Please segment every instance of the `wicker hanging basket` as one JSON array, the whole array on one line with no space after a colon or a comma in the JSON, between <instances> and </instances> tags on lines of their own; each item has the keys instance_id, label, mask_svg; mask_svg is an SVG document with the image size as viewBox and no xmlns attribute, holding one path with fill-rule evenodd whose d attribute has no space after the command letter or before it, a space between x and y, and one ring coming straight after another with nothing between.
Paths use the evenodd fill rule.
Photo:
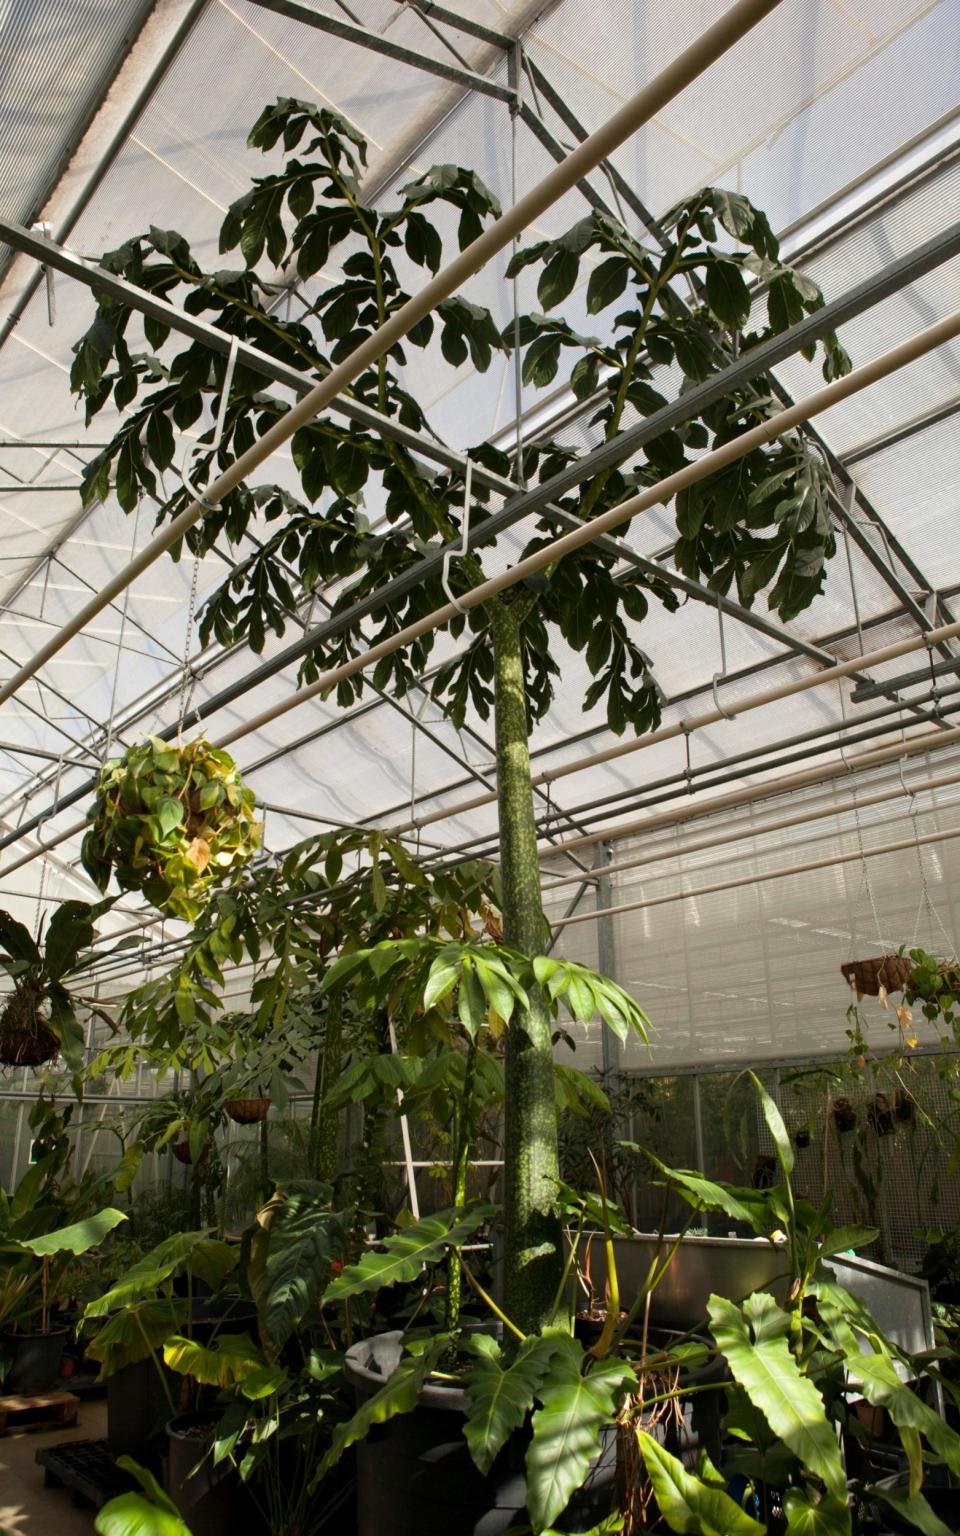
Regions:
<instances>
[{"instance_id":1,"label":"wicker hanging basket","mask_svg":"<svg viewBox=\"0 0 960 1536\"><path fill-rule=\"evenodd\" d=\"M44 994L25 988L19 988L9 997L0 1015L0 1064L17 1067L35 1067L55 1059L59 1051L59 1039L50 1027L43 1010Z\"/></svg>"},{"instance_id":2,"label":"wicker hanging basket","mask_svg":"<svg viewBox=\"0 0 960 1536\"><path fill-rule=\"evenodd\" d=\"M242 1099L230 1099L223 1102L224 1110L231 1120L239 1124L252 1124L262 1122L267 1116L272 1100L268 1097L257 1097Z\"/></svg>"},{"instance_id":3,"label":"wicker hanging basket","mask_svg":"<svg viewBox=\"0 0 960 1536\"><path fill-rule=\"evenodd\" d=\"M175 1157L184 1165L193 1166L194 1160L191 1154L190 1144L188 1140L173 1144L172 1150ZM210 1150L210 1142L206 1141L202 1147L196 1160L196 1164L202 1164L208 1158Z\"/></svg>"},{"instance_id":4,"label":"wicker hanging basket","mask_svg":"<svg viewBox=\"0 0 960 1536\"><path fill-rule=\"evenodd\" d=\"M834 1123L838 1132L842 1133L854 1130L857 1125L857 1114L853 1104L848 1098L838 1098L833 1105L832 1112Z\"/></svg>"},{"instance_id":5,"label":"wicker hanging basket","mask_svg":"<svg viewBox=\"0 0 960 1536\"><path fill-rule=\"evenodd\" d=\"M888 955L868 959L843 963L840 968L844 977L859 998L865 995L878 996L882 987L889 993L901 991L909 980L912 970L912 962L908 955Z\"/></svg>"}]
</instances>

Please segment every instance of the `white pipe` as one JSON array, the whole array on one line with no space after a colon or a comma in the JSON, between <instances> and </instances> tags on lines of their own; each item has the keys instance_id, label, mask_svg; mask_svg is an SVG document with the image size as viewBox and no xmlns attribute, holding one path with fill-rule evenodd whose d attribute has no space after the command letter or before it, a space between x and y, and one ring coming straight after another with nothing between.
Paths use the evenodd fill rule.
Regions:
<instances>
[{"instance_id":1,"label":"white pipe","mask_svg":"<svg viewBox=\"0 0 960 1536\"><path fill-rule=\"evenodd\" d=\"M222 748L268 725L281 716L446 623L465 610L473 609L640 513L672 499L678 493L923 356L960 334L960 312L956 312L840 379L801 400L635 496L560 537L504 571L462 594L456 605L448 603L344 663L321 674L316 681L246 721L220 740ZM865 665L891 659L960 635L958 623L850 660L728 706L725 710L716 709L570 764L533 776L533 785L550 782L593 765L610 761L720 720L863 669ZM392 836L496 801L496 792L489 792L427 817L409 820L388 829Z\"/></svg>"},{"instance_id":2,"label":"white pipe","mask_svg":"<svg viewBox=\"0 0 960 1536\"><path fill-rule=\"evenodd\" d=\"M680 847L663 846L657 850L602 866L602 873L604 877L650 865L685 858L694 853L733 843L761 837L812 821L846 814L894 799L960 783L960 770L906 789L901 785L869 795L857 797L849 802L828 804L756 826L741 826L716 836L702 838ZM563 886L584 881L583 871L553 879L549 893Z\"/></svg>"},{"instance_id":3,"label":"white pipe","mask_svg":"<svg viewBox=\"0 0 960 1536\"><path fill-rule=\"evenodd\" d=\"M205 506L195 499L165 527L0 688L0 704L6 701L129 585L201 519L209 506L218 503L302 426L320 412L424 318L515 239L532 223L778 6L781 0L738 0L719 20L490 226L327 375L204 490Z\"/></svg>"},{"instance_id":4,"label":"white pipe","mask_svg":"<svg viewBox=\"0 0 960 1536\"><path fill-rule=\"evenodd\" d=\"M843 756L840 761L814 767L732 791L708 800L691 802L687 805L573 838L546 848L540 856L544 859L565 854L602 841L613 842L630 835L645 834L694 819L698 820L749 803L787 794L791 791L822 784L854 772L867 771L899 759L932 752L960 743L960 726L912 738L896 745Z\"/></svg>"},{"instance_id":5,"label":"white pipe","mask_svg":"<svg viewBox=\"0 0 960 1536\"><path fill-rule=\"evenodd\" d=\"M759 874L754 874L687 891L677 891L661 897L645 899L558 919L551 925L556 928L605 917L724 892L773 880L829 868L857 860L899 852L960 837L960 827L952 829L899 840L883 845L843 854L832 854L827 857Z\"/></svg>"}]
</instances>

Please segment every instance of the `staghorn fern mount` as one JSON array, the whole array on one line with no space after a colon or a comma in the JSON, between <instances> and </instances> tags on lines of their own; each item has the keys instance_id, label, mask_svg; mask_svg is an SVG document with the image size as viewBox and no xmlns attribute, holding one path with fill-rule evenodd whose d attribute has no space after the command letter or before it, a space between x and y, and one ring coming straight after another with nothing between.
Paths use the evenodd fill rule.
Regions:
<instances>
[{"instance_id":1,"label":"staghorn fern mount","mask_svg":"<svg viewBox=\"0 0 960 1536\"><path fill-rule=\"evenodd\" d=\"M261 843L262 825L255 818L255 800L230 755L201 738L187 744L169 743L153 737L130 748L123 757L105 764L81 852L83 866L102 891L106 889L112 874L122 890L138 890L158 909L191 922L200 914L213 889L232 871L250 862Z\"/></svg>"}]
</instances>

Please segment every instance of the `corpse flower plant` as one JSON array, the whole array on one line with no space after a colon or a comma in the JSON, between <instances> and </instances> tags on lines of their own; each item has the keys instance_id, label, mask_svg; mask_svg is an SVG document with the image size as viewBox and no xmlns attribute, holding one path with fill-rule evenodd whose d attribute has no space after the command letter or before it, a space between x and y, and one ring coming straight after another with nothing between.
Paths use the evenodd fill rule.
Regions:
<instances>
[{"instance_id":1,"label":"corpse flower plant","mask_svg":"<svg viewBox=\"0 0 960 1536\"><path fill-rule=\"evenodd\" d=\"M108 762L103 769L82 850L82 864L101 890L105 890L113 873L121 889L141 891L155 907L192 922L200 913L212 889L228 872L251 861L260 844L262 827L255 817L255 801L230 755L201 738L184 745L152 737L131 747L122 758Z\"/></svg>"}]
</instances>

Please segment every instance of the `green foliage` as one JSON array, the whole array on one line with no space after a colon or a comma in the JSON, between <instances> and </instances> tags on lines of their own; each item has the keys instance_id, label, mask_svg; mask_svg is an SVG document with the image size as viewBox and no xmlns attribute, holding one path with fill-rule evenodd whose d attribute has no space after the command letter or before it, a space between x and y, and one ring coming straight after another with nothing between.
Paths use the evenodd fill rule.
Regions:
<instances>
[{"instance_id":1,"label":"green foliage","mask_svg":"<svg viewBox=\"0 0 960 1536\"><path fill-rule=\"evenodd\" d=\"M277 1392L284 1379L284 1371L269 1362L248 1334L234 1334L220 1333L209 1347L174 1333L164 1340L163 1357L167 1367L180 1374L189 1376L202 1385L216 1386L222 1390L238 1389L244 1397L254 1400Z\"/></svg>"},{"instance_id":2,"label":"green foliage","mask_svg":"<svg viewBox=\"0 0 960 1536\"><path fill-rule=\"evenodd\" d=\"M106 1502L96 1515L94 1527L99 1536L191 1536L190 1531L169 1496L165 1493L149 1470L141 1466L129 1456L120 1456L117 1463L120 1468L134 1477L143 1489L143 1493L130 1492L119 1495Z\"/></svg>"},{"instance_id":3,"label":"green foliage","mask_svg":"<svg viewBox=\"0 0 960 1536\"><path fill-rule=\"evenodd\" d=\"M472 170L436 165L398 193L393 207L369 207L360 194L367 147L351 125L328 109L286 97L265 108L250 134L251 148L283 152L283 167L255 179L224 218L219 249L239 253L243 268L205 271L179 233L154 228L103 258L109 268L150 293L180 300L188 310L306 373L323 376L404 304L403 265L435 273L451 249L478 236L499 205ZM655 371L674 365L695 382L823 305L817 285L784 264L768 220L739 194L706 187L664 217L661 250L640 242L607 212L593 211L558 238L518 251L507 272L535 272L539 309L518 317L523 378L538 389L553 387L562 370L605 440L613 440L630 412L649 417L666 402L655 386ZM350 423L328 418L302 427L291 440L301 494L277 485L237 486L185 536L191 551L203 554L224 537L236 548L256 526L258 536L203 610L201 636L262 651L269 633L281 634L296 610L298 589L345 582L333 606L334 632L303 661L304 678L355 655L371 638L353 605L456 535L463 488L456 474L434 471L407 449ZM820 457L795 434L683 493L677 503L677 567L748 604L765 588L771 608L790 619L818 593L834 543L829 514L830 485ZM104 496L112 479L121 506L130 511L173 459L176 434L219 406L226 364L198 341L171 355L163 323L144 321L148 351L137 350L125 307L102 296L95 321L76 347L71 379L91 418L109 402L126 412L119 432L85 472L84 497ZM660 721L661 696L638 635L652 598L671 609L677 598L660 576L637 569L619 572L615 556L588 547L564 559L538 591L522 630L530 718L549 708L558 676L551 631L584 657L592 678L584 707L604 703L611 730L645 732ZM427 348L438 369L486 368L516 342L512 321L501 334L488 311L458 295L445 301L355 382L358 396L416 432L430 428L422 406L406 389L402 370L411 350ZM761 380L652 439L642 452L593 478L585 492L556 498L565 511L588 518L771 415L776 406ZM470 704L485 719L493 703L487 615L477 610L449 625L466 643L441 667L431 691L458 726ZM217 454L201 429L200 476L221 470L287 410L242 363L236 370ZM298 318L282 319L272 304L272 280L280 263L307 279L330 262L339 268ZM378 640L444 601L436 570L415 581L379 616ZM437 641L428 634L378 664L373 682L400 694L423 676ZM576 453L549 441L524 449L523 480L547 483ZM586 310L602 318L599 336L582 335L558 313L587 271ZM502 477L515 468L507 455L482 443L469 449L472 460ZM827 377L846 372L850 362L832 333L821 345ZM546 508L522 553L531 553L560 530ZM464 589L483 574L473 554L453 566L452 581ZM471 524L481 535L490 491L475 480ZM373 531L363 510L365 498L385 505L386 523ZM338 685L338 703L356 700L364 683L359 676ZM187 502L185 489L169 498L160 517L174 517ZM691 309L683 299L691 281L697 296Z\"/></svg>"},{"instance_id":4,"label":"green foliage","mask_svg":"<svg viewBox=\"0 0 960 1536\"><path fill-rule=\"evenodd\" d=\"M60 1047L69 1066L77 1071L83 1063L84 1036L76 1014L76 1001L64 983L85 971L107 951L92 952L96 920L113 905L113 898L94 904L73 900L63 902L56 908L40 937L36 942L27 928L8 913L0 909L0 967L14 980L14 993L6 999L0 1012L0 1031L5 1059L16 1065L19 1061L18 1041L36 1036L49 1036L54 1047Z\"/></svg>"},{"instance_id":5,"label":"green foliage","mask_svg":"<svg viewBox=\"0 0 960 1536\"><path fill-rule=\"evenodd\" d=\"M384 1423L400 1414L411 1412L416 1407L425 1381L438 1362L447 1342L441 1337L432 1341L422 1353L404 1358L380 1390L364 1400L353 1417L335 1427L331 1445L317 1471L316 1480L322 1478L337 1462L348 1447L364 1438L375 1425Z\"/></svg>"},{"instance_id":6,"label":"green foliage","mask_svg":"<svg viewBox=\"0 0 960 1536\"><path fill-rule=\"evenodd\" d=\"M552 1525L567 1505L574 1491L583 1483L591 1460L598 1453L600 1430L611 1421L622 1395L637 1384L634 1371L626 1361L612 1357L589 1363L579 1342L566 1336L559 1339L537 1394L540 1405L532 1417L532 1439L526 1455L527 1485L527 1506L535 1533Z\"/></svg>"},{"instance_id":7,"label":"green foliage","mask_svg":"<svg viewBox=\"0 0 960 1536\"><path fill-rule=\"evenodd\" d=\"M177 1275L187 1272L215 1288L237 1264L238 1253L227 1244L210 1236L205 1230L174 1234L160 1243L127 1271L125 1275L100 1296L87 1305L84 1316L86 1320L104 1317L118 1309L132 1306L140 1301L153 1298L157 1292Z\"/></svg>"},{"instance_id":8,"label":"green foliage","mask_svg":"<svg viewBox=\"0 0 960 1536\"><path fill-rule=\"evenodd\" d=\"M291 1181L278 1191L257 1215L257 1228L252 1239L248 1278L261 1320L261 1331L276 1349L283 1345L303 1322L328 1285L334 1263L340 1260L347 1246L349 1213L336 1213L331 1208L332 1191L329 1186L313 1181Z\"/></svg>"},{"instance_id":9,"label":"green foliage","mask_svg":"<svg viewBox=\"0 0 960 1536\"><path fill-rule=\"evenodd\" d=\"M801 1372L788 1344L792 1318L775 1304L772 1298L762 1293L750 1297L742 1308L714 1294L708 1301L712 1333L734 1376L763 1415L772 1430L808 1470L821 1479L830 1494L842 1501L846 1498L846 1480L835 1433L827 1419L823 1401L812 1380Z\"/></svg>"},{"instance_id":10,"label":"green foliage","mask_svg":"<svg viewBox=\"0 0 960 1536\"><path fill-rule=\"evenodd\" d=\"M540 1389L554 1353L560 1346L561 1335L549 1333L526 1338L512 1358L504 1362L501 1349L492 1337L480 1334L467 1341L475 1360L464 1380L470 1403L464 1426L464 1434L473 1460L482 1474L488 1473L497 1455L511 1434L523 1425Z\"/></svg>"},{"instance_id":11,"label":"green foliage","mask_svg":"<svg viewBox=\"0 0 960 1536\"><path fill-rule=\"evenodd\" d=\"M243 783L232 757L201 738L182 746L151 738L130 748L121 759L110 761L102 771L81 853L84 868L101 890L105 890L113 872L122 890L140 890L152 904L171 915L193 921L202 911L212 887L252 858L260 844L261 826L254 818L254 795Z\"/></svg>"},{"instance_id":12,"label":"green foliage","mask_svg":"<svg viewBox=\"0 0 960 1536\"><path fill-rule=\"evenodd\" d=\"M458 1247L494 1214L491 1207L479 1206L467 1211L446 1211L422 1218L382 1241L379 1251L368 1251L357 1263L349 1265L327 1286L323 1299L325 1304L342 1300L387 1286L417 1279L425 1265L439 1262L448 1247Z\"/></svg>"},{"instance_id":13,"label":"green foliage","mask_svg":"<svg viewBox=\"0 0 960 1536\"><path fill-rule=\"evenodd\" d=\"M682 1463L645 1431L638 1429L637 1434L642 1457L661 1513L672 1531L691 1536L761 1536L765 1529L725 1493L725 1480L718 1475L706 1458L700 1477L688 1472Z\"/></svg>"},{"instance_id":14,"label":"green foliage","mask_svg":"<svg viewBox=\"0 0 960 1536\"><path fill-rule=\"evenodd\" d=\"M67 1252L76 1255L85 1253L98 1244L120 1224L127 1220L126 1213L114 1208L105 1208L94 1215L53 1232L35 1238L23 1240L22 1246L39 1258L47 1258Z\"/></svg>"}]
</instances>

